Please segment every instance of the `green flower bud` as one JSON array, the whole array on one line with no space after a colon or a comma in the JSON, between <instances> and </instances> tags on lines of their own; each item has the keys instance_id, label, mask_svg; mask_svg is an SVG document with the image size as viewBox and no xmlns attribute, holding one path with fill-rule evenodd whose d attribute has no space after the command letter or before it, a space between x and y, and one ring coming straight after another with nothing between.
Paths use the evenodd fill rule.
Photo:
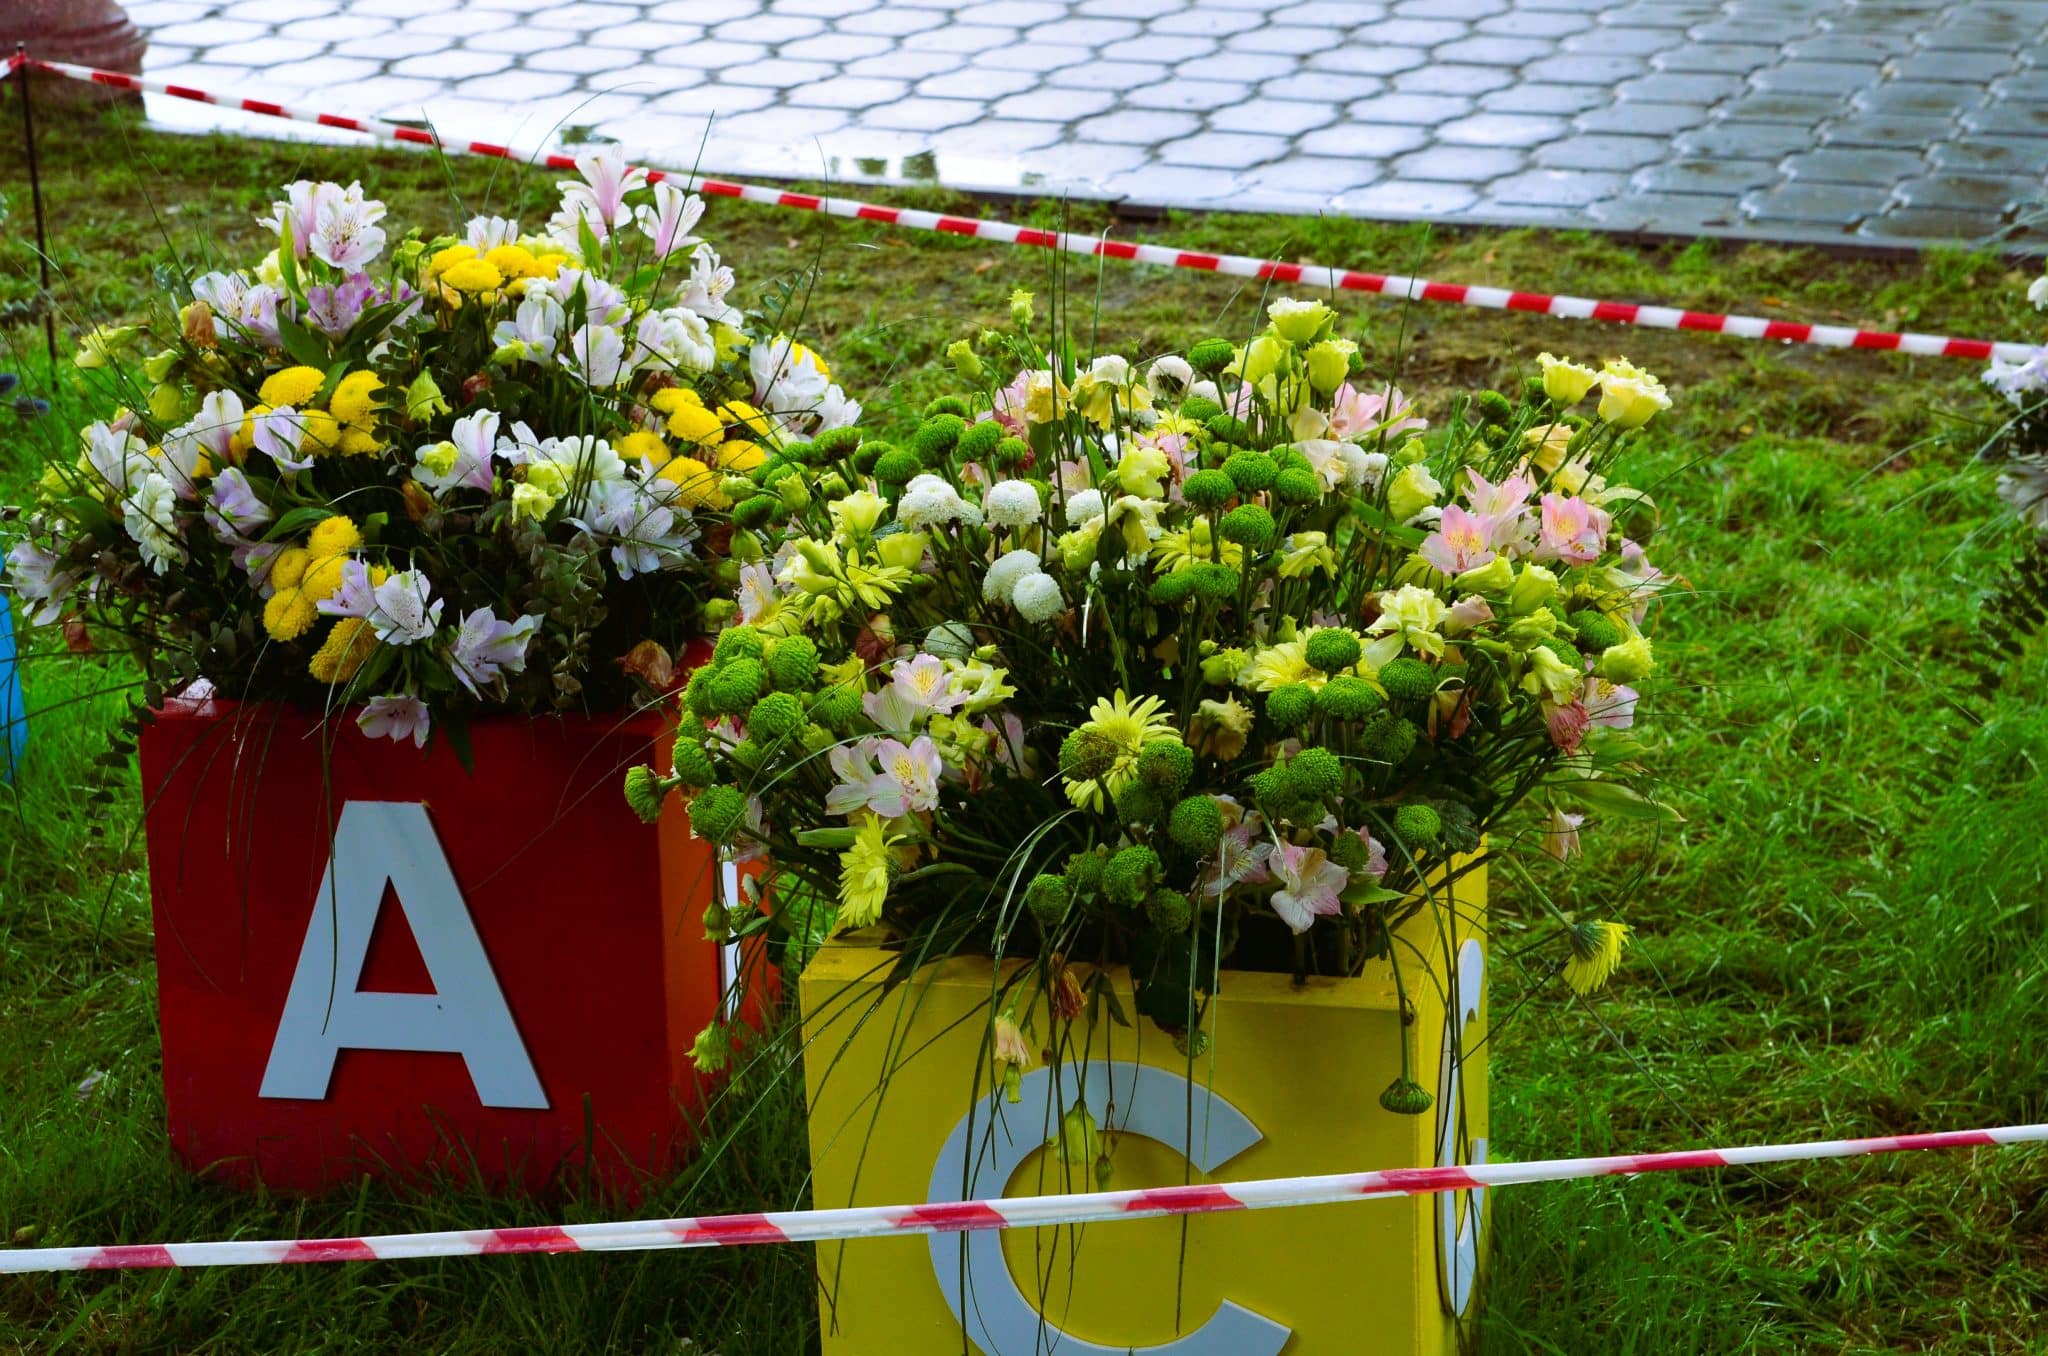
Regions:
<instances>
[{"instance_id":1,"label":"green flower bud","mask_svg":"<svg viewBox=\"0 0 2048 1356\"><path fill-rule=\"evenodd\" d=\"M821 690L813 701L811 709L813 717L822 724L836 731L845 732L856 718L863 714L862 692L856 684L840 683Z\"/></svg>"},{"instance_id":2,"label":"green flower bud","mask_svg":"<svg viewBox=\"0 0 2048 1356\"><path fill-rule=\"evenodd\" d=\"M1132 846L1120 850L1103 869L1100 888L1111 902L1133 908L1140 907L1160 878L1160 863L1156 853L1148 847Z\"/></svg>"},{"instance_id":3,"label":"green flower bud","mask_svg":"<svg viewBox=\"0 0 2048 1356\"><path fill-rule=\"evenodd\" d=\"M1271 512L1259 504L1242 504L1223 515L1218 524L1218 533L1225 540L1240 544L1252 551L1263 551L1270 546L1277 532L1277 526Z\"/></svg>"},{"instance_id":4,"label":"green flower bud","mask_svg":"<svg viewBox=\"0 0 2048 1356\"><path fill-rule=\"evenodd\" d=\"M777 691L758 699L750 709L746 718L748 738L772 747L796 732L807 722L806 712L796 696L788 691Z\"/></svg>"},{"instance_id":5,"label":"green flower bud","mask_svg":"<svg viewBox=\"0 0 2048 1356\"><path fill-rule=\"evenodd\" d=\"M1274 492L1282 503L1296 506L1312 504L1320 501L1323 496L1323 485L1321 479L1314 471L1299 467L1289 467L1280 471L1275 479Z\"/></svg>"},{"instance_id":6,"label":"green flower bud","mask_svg":"<svg viewBox=\"0 0 2048 1356\"><path fill-rule=\"evenodd\" d=\"M747 815L747 799L741 792L729 785L712 785L699 790L690 802L688 811L693 831L699 837L718 846L729 846L735 839Z\"/></svg>"},{"instance_id":7,"label":"green flower bud","mask_svg":"<svg viewBox=\"0 0 2048 1356\"><path fill-rule=\"evenodd\" d=\"M733 522L739 527L753 529L762 527L785 511L780 501L775 495L761 494L737 502L732 511Z\"/></svg>"},{"instance_id":8,"label":"green flower bud","mask_svg":"<svg viewBox=\"0 0 2048 1356\"><path fill-rule=\"evenodd\" d=\"M1201 510L1212 511L1228 503L1238 492L1236 483L1224 470L1204 469L1191 474L1183 484L1182 491L1186 502Z\"/></svg>"},{"instance_id":9,"label":"green flower bud","mask_svg":"<svg viewBox=\"0 0 2048 1356\"><path fill-rule=\"evenodd\" d=\"M749 709L757 697L761 695L766 684L766 670L758 659L742 657L728 660L715 666L711 682L711 698L719 714L737 715Z\"/></svg>"},{"instance_id":10,"label":"green flower bud","mask_svg":"<svg viewBox=\"0 0 2048 1356\"><path fill-rule=\"evenodd\" d=\"M1140 781L1168 795L1176 795L1187 785L1193 774L1195 763L1194 753L1178 739L1156 739L1146 743L1141 749L1137 762L1137 774Z\"/></svg>"},{"instance_id":11,"label":"green flower bud","mask_svg":"<svg viewBox=\"0 0 2048 1356\"><path fill-rule=\"evenodd\" d=\"M1228 340L1217 336L1199 341L1190 348L1187 355L1191 367L1206 376L1213 376L1228 366L1236 358L1235 346Z\"/></svg>"},{"instance_id":12,"label":"green flower bud","mask_svg":"<svg viewBox=\"0 0 2048 1356\"><path fill-rule=\"evenodd\" d=\"M1339 829L1332 837L1327 853L1330 860L1346 870L1354 873L1364 869L1370 863L1370 851L1366 841L1356 833Z\"/></svg>"},{"instance_id":13,"label":"green flower bud","mask_svg":"<svg viewBox=\"0 0 2048 1356\"><path fill-rule=\"evenodd\" d=\"M1277 478L1278 468L1273 458L1266 453L1253 451L1239 451L1231 454L1224 463L1222 469L1242 494L1253 494L1270 488Z\"/></svg>"},{"instance_id":14,"label":"green flower bud","mask_svg":"<svg viewBox=\"0 0 2048 1356\"><path fill-rule=\"evenodd\" d=\"M861 432L855 427L847 426L819 432L812 441L813 448L819 456L829 458L841 457L853 452L860 446Z\"/></svg>"},{"instance_id":15,"label":"green flower bud","mask_svg":"<svg viewBox=\"0 0 2048 1356\"><path fill-rule=\"evenodd\" d=\"M1239 570L1219 562L1202 562L1184 571L1191 576L1194 596L1205 602L1219 605L1235 598L1243 582L1243 577Z\"/></svg>"},{"instance_id":16,"label":"green flower bud","mask_svg":"<svg viewBox=\"0 0 2048 1356\"><path fill-rule=\"evenodd\" d=\"M1083 728L1071 732L1062 743L1059 754L1059 765L1062 776L1077 783L1096 780L1111 772L1122 752L1115 742L1099 732Z\"/></svg>"},{"instance_id":17,"label":"green flower bud","mask_svg":"<svg viewBox=\"0 0 2048 1356\"><path fill-rule=\"evenodd\" d=\"M1410 722L1387 712L1365 730L1362 743L1367 757L1374 761L1392 766L1399 766L1413 750L1418 738L1416 727Z\"/></svg>"},{"instance_id":18,"label":"green flower bud","mask_svg":"<svg viewBox=\"0 0 2048 1356\"><path fill-rule=\"evenodd\" d=\"M1213 400L1202 396L1188 396L1180 404L1178 412L1181 417L1199 424L1206 424L1206 421L1222 413L1222 407Z\"/></svg>"},{"instance_id":19,"label":"green flower bud","mask_svg":"<svg viewBox=\"0 0 2048 1356\"><path fill-rule=\"evenodd\" d=\"M876 461L873 471L876 480L885 485L896 486L904 485L924 471L924 464L917 453L906 449L896 448L883 453Z\"/></svg>"},{"instance_id":20,"label":"green flower bud","mask_svg":"<svg viewBox=\"0 0 2048 1356\"><path fill-rule=\"evenodd\" d=\"M740 657L760 659L765 652L766 646L765 638L752 626L743 625L729 628L720 633L714 645L714 661L720 661Z\"/></svg>"},{"instance_id":21,"label":"green flower bud","mask_svg":"<svg viewBox=\"0 0 2048 1356\"><path fill-rule=\"evenodd\" d=\"M1344 767L1336 755L1323 748L1307 748L1300 751L1288 766L1288 778L1297 795L1304 799L1327 800L1341 792L1344 781Z\"/></svg>"},{"instance_id":22,"label":"green flower bud","mask_svg":"<svg viewBox=\"0 0 2048 1356\"><path fill-rule=\"evenodd\" d=\"M1575 628L1579 648L1583 651L1597 654L1621 642L1623 635L1621 628L1604 614L1590 609L1571 614L1568 619Z\"/></svg>"},{"instance_id":23,"label":"green flower bud","mask_svg":"<svg viewBox=\"0 0 2048 1356\"><path fill-rule=\"evenodd\" d=\"M1027 444L1021 439L1014 436L1007 436L1000 439L996 445L991 459L999 470L1013 471L1023 466L1029 458L1030 450Z\"/></svg>"},{"instance_id":24,"label":"green flower bud","mask_svg":"<svg viewBox=\"0 0 2048 1356\"><path fill-rule=\"evenodd\" d=\"M807 636L794 635L776 639L766 652L767 675L778 691L805 691L815 686L818 677L819 663L815 643Z\"/></svg>"},{"instance_id":25,"label":"green flower bud","mask_svg":"<svg viewBox=\"0 0 2048 1356\"><path fill-rule=\"evenodd\" d=\"M1224 831L1221 809L1213 798L1207 795L1193 795L1183 799L1174 806L1169 817L1168 832L1173 842L1186 851L1197 856L1205 856L1213 852Z\"/></svg>"},{"instance_id":26,"label":"green flower bud","mask_svg":"<svg viewBox=\"0 0 2048 1356\"><path fill-rule=\"evenodd\" d=\"M1427 805L1411 803L1399 806L1394 814L1393 829L1400 842L1412 850L1428 847L1438 841L1442 831L1441 817L1435 809Z\"/></svg>"},{"instance_id":27,"label":"green flower bud","mask_svg":"<svg viewBox=\"0 0 2048 1356\"><path fill-rule=\"evenodd\" d=\"M1064 866L1063 873L1073 897L1078 899L1095 893L1101 889L1107 860L1103 850L1097 849L1071 854Z\"/></svg>"},{"instance_id":28,"label":"green flower bud","mask_svg":"<svg viewBox=\"0 0 2048 1356\"><path fill-rule=\"evenodd\" d=\"M1383 709L1384 701L1380 693L1364 680L1355 676L1344 675L1333 678L1314 694L1316 711L1327 718L1339 721L1358 721Z\"/></svg>"},{"instance_id":29,"label":"green flower bud","mask_svg":"<svg viewBox=\"0 0 2048 1356\"><path fill-rule=\"evenodd\" d=\"M1497 391L1488 390L1480 392L1475 401L1476 408L1486 421L1502 425L1512 425L1515 421L1514 407L1508 398Z\"/></svg>"},{"instance_id":30,"label":"green flower bud","mask_svg":"<svg viewBox=\"0 0 2048 1356\"><path fill-rule=\"evenodd\" d=\"M1433 670L1423 661L1404 656L1391 660L1379 670L1376 677L1392 700L1419 702L1428 699L1436 691L1437 679Z\"/></svg>"},{"instance_id":31,"label":"green flower bud","mask_svg":"<svg viewBox=\"0 0 2048 1356\"><path fill-rule=\"evenodd\" d=\"M1162 817L1165 807L1157 790L1141 782L1134 782L1123 789L1115 798L1115 808L1120 822L1128 828L1137 828L1156 823Z\"/></svg>"},{"instance_id":32,"label":"green flower bud","mask_svg":"<svg viewBox=\"0 0 2048 1356\"><path fill-rule=\"evenodd\" d=\"M1152 889L1145 901L1145 910L1148 920L1158 931L1171 935L1185 931L1192 921L1193 913L1187 896L1180 891L1160 887Z\"/></svg>"},{"instance_id":33,"label":"green flower bud","mask_svg":"<svg viewBox=\"0 0 2048 1356\"><path fill-rule=\"evenodd\" d=\"M652 823L660 817L663 803L670 785L650 766L640 765L629 768L625 776L623 790L628 805L643 822Z\"/></svg>"},{"instance_id":34,"label":"green flower bud","mask_svg":"<svg viewBox=\"0 0 2048 1356\"><path fill-rule=\"evenodd\" d=\"M1208 420L1204 427L1217 442L1241 446L1249 441L1250 431L1242 419L1226 414L1219 414Z\"/></svg>"},{"instance_id":35,"label":"green flower bud","mask_svg":"<svg viewBox=\"0 0 2048 1356\"><path fill-rule=\"evenodd\" d=\"M1276 727L1284 732L1291 732L1306 724L1314 712L1316 705L1316 693L1305 684L1295 683L1276 688L1266 694L1265 705L1266 714Z\"/></svg>"},{"instance_id":36,"label":"green flower bud","mask_svg":"<svg viewBox=\"0 0 2048 1356\"><path fill-rule=\"evenodd\" d=\"M1064 920L1071 902L1069 883L1063 876L1048 874L1038 874L1032 879L1026 888L1025 905L1042 929L1049 932L1057 928Z\"/></svg>"},{"instance_id":37,"label":"green flower bud","mask_svg":"<svg viewBox=\"0 0 2048 1356\"><path fill-rule=\"evenodd\" d=\"M940 466L952 452L966 428L965 421L956 414L946 413L927 419L914 433L911 442L921 462L928 466Z\"/></svg>"},{"instance_id":38,"label":"green flower bud","mask_svg":"<svg viewBox=\"0 0 2048 1356\"><path fill-rule=\"evenodd\" d=\"M675 741L672 751L672 765L675 777L683 786L700 787L710 785L716 778L714 766L709 754L698 739L685 735Z\"/></svg>"},{"instance_id":39,"label":"green flower bud","mask_svg":"<svg viewBox=\"0 0 2048 1356\"><path fill-rule=\"evenodd\" d=\"M963 380L972 384L980 384L985 373L985 368L967 340L956 340L946 348L946 356Z\"/></svg>"},{"instance_id":40,"label":"green flower bud","mask_svg":"<svg viewBox=\"0 0 2048 1356\"><path fill-rule=\"evenodd\" d=\"M981 462L989 458L1005 435L1002 425L993 420L985 420L968 425L956 443L955 451L963 462Z\"/></svg>"},{"instance_id":41,"label":"green flower bud","mask_svg":"<svg viewBox=\"0 0 2048 1356\"><path fill-rule=\"evenodd\" d=\"M966 401L955 395L944 395L935 398L926 404L921 412L922 419L930 420L942 415L957 417L964 420L969 411Z\"/></svg>"},{"instance_id":42,"label":"green flower bud","mask_svg":"<svg viewBox=\"0 0 2048 1356\"><path fill-rule=\"evenodd\" d=\"M1341 627L1322 627L1310 634L1305 645L1305 657L1310 664L1324 673L1334 675L1351 668L1358 663L1362 653L1361 642L1356 635Z\"/></svg>"},{"instance_id":43,"label":"green flower bud","mask_svg":"<svg viewBox=\"0 0 2048 1356\"><path fill-rule=\"evenodd\" d=\"M1186 601L1192 594L1195 584L1195 576L1192 570L1183 570L1161 576L1154 580L1148 591L1151 601L1162 606L1175 607Z\"/></svg>"}]
</instances>

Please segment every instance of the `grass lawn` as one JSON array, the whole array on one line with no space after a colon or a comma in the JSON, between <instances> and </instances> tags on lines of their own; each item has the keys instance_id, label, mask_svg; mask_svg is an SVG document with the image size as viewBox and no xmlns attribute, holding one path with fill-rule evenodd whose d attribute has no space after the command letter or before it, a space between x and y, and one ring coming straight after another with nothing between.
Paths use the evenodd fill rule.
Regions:
<instances>
[{"instance_id":1,"label":"grass lawn","mask_svg":"<svg viewBox=\"0 0 2048 1356\"><path fill-rule=\"evenodd\" d=\"M2004 696L1961 715L1955 662L1984 646L1971 617L2012 544L1983 471L1929 437L1990 412L1970 366L1342 297L1355 333L1429 412L1443 392L1532 370L1537 350L1632 358L1667 378L1679 403L1632 469L1667 517L1658 563L1685 576L1656 633L1664 680L1644 706L1682 827L1593 826L1582 870L1537 872L1568 905L1633 924L1640 942L1613 988L1581 1005L1549 983L1495 1041L1495 1159L1898 1132L2048 1119L2048 947L2048 713L2033 699L2048 671L2038 652L2016 656ZM1500 1191L1482 1347L1488 1353L2038 1351L2048 1291L2048 1156L2011 1149ZM119 666L41 638L26 665L35 740L16 787L0 790L0 1246L368 1232L606 1218L606 1202L492 1200L459 1188L431 1198L375 1188L311 1202L232 1195L183 1175L164 1148L149 915L133 768L98 763L129 701ZM789 1249L0 1280L0 1346L36 1350L805 1351L815 1330L808 1252ZM2022 274L1983 256L1859 263L1766 248L1632 248L1594 235L1441 233L1352 222L1214 216L1118 230L1190 246L1553 291L1998 338L2030 335ZM474 210L544 217L555 175L425 156L147 135L119 115L52 117L42 149L64 332L136 313L173 257L255 257L260 209L293 177L360 178L400 221L456 225ZM704 226L751 291L816 270L803 329L857 396L910 386L950 341L999 319L1010 286L1043 284L1042 254L719 201ZM1260 294L1228 279L1109 264L1099 282L1102 340L1137 357L1215 327L1238 334ZM800 1109L784 1094L744 1129L744 1147L664 1188L649 1209L677 1213L804 1205ZM14 370L58 409L0 445L0 500L11 499L84 416L67 374L44 366L40 325L2 333ZM18 145L0 153L13 214L0 247L0 303L34 294L26 180ZM1509 1013L1542 977L1497 964L1496 1013ZM978 213L979 205L935 190L885 194L892 202ZM1058 204L990 208L1056 225ZM1075 229L1107 225L1099 209L1075 208Z\"/></svg>"}]
</instances>

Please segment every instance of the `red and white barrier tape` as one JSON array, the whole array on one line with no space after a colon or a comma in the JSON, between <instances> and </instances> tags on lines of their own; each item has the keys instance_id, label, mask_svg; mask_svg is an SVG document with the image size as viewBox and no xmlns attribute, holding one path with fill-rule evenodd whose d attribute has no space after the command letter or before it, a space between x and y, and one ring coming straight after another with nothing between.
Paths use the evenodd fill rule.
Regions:
<instances>
[{"instance_id":1,"label":"red and white barrier tape","mask_svg":"<svg viewBox=\"0 0 2048 1356\"><path fill-rule=\"evenodd\" d=\"M645 1250L827 1241L884 1236L1104 1222L1113 1220L1311 1205L1532 1183L1692 1169L1841 1158L1912 1150L1995 1146L2048 1141L2048 1123L1980 1130L1649 1154L1397 1170L1175 1187L956 1202L568 1225L300 1240L263 1240L0 1250L0 1273L286 1264L502 1254Z\"/></svg>"},{"instance_id":2,"label":"red and white barrier tape","mask_svg":"<svg viewBox=\"0 0 2048 1356\"><path fill-rule=\"evenodd\" d=\"M1145 245L1029 228L1010 223L880 206L842 198L818 196L652 169L649 180L676 179L704 194L991 241L1334 290L1354 291L1466 306L1827 347L1893 351L1907 354L2024 363L2035 355L2036 345L1783 321L1435 281ZM406 144L437 146L445 150L573 170L574 158L559 152L523 152L494 142L445 140L428 130L372 118L295 110L271 101L235 98L139 76L15 55L8 63L65 78L167 96L278 118L364 133Z\"/></svg>"}]
</instances>

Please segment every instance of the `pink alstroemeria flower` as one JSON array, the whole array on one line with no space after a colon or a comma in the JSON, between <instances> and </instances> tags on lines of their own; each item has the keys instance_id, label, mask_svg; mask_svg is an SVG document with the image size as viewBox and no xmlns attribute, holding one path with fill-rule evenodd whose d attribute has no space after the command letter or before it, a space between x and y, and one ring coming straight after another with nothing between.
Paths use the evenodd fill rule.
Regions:
<instances>
[{"instance_id":1,"label":"pink alstroemeria flower","mask_svg":"<svg viewBox=\"0 0 2048 1356\"><path fill-rule=\"evenodd\" d=\"M1406 432L1427 429L1427 421L1410 413L1411 404L1399 390L1390 386L1379 392L1361 392L1347 382L1340 385L1334 396L1329 431L1329 437L1339 440L1352 440L1363 436L1384 434L1390 438Z\"/></svg>"},{"instance_id":2,"label":"pink alstroemeria flower","mask_svg":"<svg viewBox=\"0 0 2048 1356\"><path fill-rule=\"evenodd\" d=\"M1269 862L1272 873L1283 885L1269 898L1274 910L1296 934L1308 931L1316 916L1334 916L1342 911L1340 894L1349 882L1349 872L1329 860L1322 848L1305 847L1282 842L1274 847Z\"/></svg>"},{"instance_id":3,"label":"pink alstroemeria flower","mask_svg":"<svg viewBox=\"0 0 2048 1356\"><path fill-rule=\"evenodd\" d=\"M1434 568L1447 575L1454 575L1483 566L1495 559L1496 553L1490 543L1494 521L1454 504L1444 506L1437 530L1425 538L1419 552Z\"/></svg>"},{"instance_id":4,"label":"pink alstroemeria flower","mask_svg":"<svg viewBox=\"0 0 2048 1356\"><path fill-rule=\"evenodd\" d=\"M1624 730L1632 727L1639 695L1637 691L1627 686L1589 676L1580 700L1587 711L1591 724L1611 729Z\"/></svg>"},{"instance_id":5,"label":"pink alstroemeria flower","mask_svg":"<svg viewBox=\"0 0 2048 1356\"><path fill-rule=\"evenodd\" d=\"M1544 852L1560 862L1566 862L1581 854L1580 828L1585 816L1561 811L1553 807L1550 812L1544 833L1542 845Z\"/></svg>"},{"instance_id":6,"label":"pink alstroemeria flower","mask_svg":"<svg viewBox=\"0 0 2048 1356\"><path fill-rule=\"evenodd\" d=\"M1573 564L1586 564L1598 559L1611 525L1611 515L1578 497L1545 494L1541 501L1541 531L1533 557L1538 560L1560 560Z\"/></svg>"},{"instance_id":7,"label":"pink alstroemeria flower","mask_svg":"<svg viewBox=\"0 0 2048 1356\"><path fill-rule=\"evenodd\" d=\"M1574 700L1567 705L1545 704L1544 714L1548 733L1555 747L1567 755L1576 754L1592 721L1584 702Z\"/></svg>"}]
</instances>

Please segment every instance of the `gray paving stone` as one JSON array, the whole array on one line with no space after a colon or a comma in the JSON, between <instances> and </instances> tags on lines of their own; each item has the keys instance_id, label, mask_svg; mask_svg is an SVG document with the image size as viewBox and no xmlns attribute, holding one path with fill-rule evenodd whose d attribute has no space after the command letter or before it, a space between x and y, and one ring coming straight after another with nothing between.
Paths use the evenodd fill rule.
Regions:
<instances>
[{"instance_id":1,"label":"gray paving stone","mask_svg":"<svg viewBox=\"0 0 2048 1356\"><path fill-rule=\"evenodd\" d=\"M1752 220L1810 223L1837 227L1846 231L1865 217L1882 211L1890 200L1888 188L1858 185L1812 183L1787 183L1743 197L1742 213Z\"/></svg>"},{"instance_id":2,"label":"gray paving stone","mask_svg":"<svg viewBox=\"0 0 2048 1356\"><path fill-rule=\"evenodd\" d=\"M1593 135L1580 134L1568 136L1540 147L1533 155L1534 164L1540 168L1625 173L1669 157L1669 147L1665 140L1651 136Z\"/></svg>"},{"instance_id":3,"label":"gray paving stone","mask_svg":"<svg viewBox=\"0 0 2048 1356\"><path fill-rule=\"evenodd\" d=\"M1952 119L1902 115L1860 114L1841 118L1821 128L1817 137L1823 146L1873 147L1917 150L1944 143L1957 130Z\"/></svg>"},{"instance_id":4,"label":"gray paving stone","mask_svg":"<svg viewBox=\"0 0 2048 1356\"><path fill-rule=\"evenodd\" d=\"M275 90L279 100L434 118L449 129L537 139L569 120L657 159L694 158L708 122L717 127L705 151L721 174L893 173L921 152L914 174L963 187L1026 187L1162 203L1805 239L1854 236L1873 243L1987 237L2043 189L2048 170L2048 0L1626 0L1605 8L1574 0L293 0L129 0L155 41L149 69L205 88Z\"/></svg>"},{"instance_id":5,"label":"gray paving stone","mask_svg":"<svg viewBox=\"0 0 2048 1356\"><path fill-rule=\"evenodd\" d=\"M2027 199L2043 196L2040 180L1954 173L1943 170L1921 178L1908 180L1897 185L1896 194L1903 207L1967 208L1985 212L1998 212Z\"/></svg>"},{"instance_id":6,"label":"gray paving stone","mask_svg":"<svg viewBox=\"0 0 2048 1356\"><path fill-rule=\"evenodd\" d=\"M1478 101L1479 108L1485 112L1572 115L1600 106L1611 97L1609 92L1598 86L1533 83L1517 83L1482 96Z\"/></svg>"},{"instance_id":7,"label":"gray paving stone","mask_svg":"<svg viewBox=\"0 0 2048 1356\"><path fill-rule=\"evenodd\" d=\"M1920 245L1929 241L1950 240L1960 242L1976 242L1989 234L1984 216L1978 212L1941 208L1894 207L1883 214L1865 219L1857 228L1858 235L1889 243Z\"/></svg>"},{"instance_id":8,"label":"gray paving stone","mask_svg":"<svg viewBox=\"0 0 2048 1356\"><path fill-rule=\"evenodd\" d=\"M1670 143L1676 153L1689 157L1775 159L1812 146L1816 136L1810 128L1798 124L1733 120L1725 120L1683 132Z\"/></svg>"},{"instance_id":9,"label":"gray paving stone","mask_svg":"<svg viewBox=\"0 0 2048 1356\"><path fill-rule=\"evenodd\" d=\"M1302 150L1312 155L1382 159L1420 148L1429 139L1422 129L1410 126L1347 122L1304 135L1297 143Z\"/></svg>"},{"instance_id":10,"label":"gray paving stone","mask_svg":"<svg viewBox=\"0 0 2048 1356\"><path fill-rule=\"evenodd\" d=\"M1494 201L1511 205L1530 204L1579 208L1612 196L1627 186L1628 175L1569 169L1534 169L1493 182L1486 187L1485 195Z\"/></svg>"},{"instance_id":11,"label":"gray paving stone","mask_svg":"<svg viewBox=\"0 0 2048 1356\"><path fill-rule=\"evenodd\" d=\"M1152 146L1194 134L1201 129L1203 119L1192 113L1155 110L1116 110L1083 120L1073 124L1073 136L1079 140L1117 144Z\"/></svg>"},{"instance_id":12,"label":"gray paving stone","mask_svg":"<svg viewBox=\"0 0 2048 1356\"><path fill-rule=\"evenodd\" d=\"M1684 74L1656 72L1625 81L1617 86L1617 96L1624 101L1644 103L1673 103L1711 105L1740 94L1745 87L1743 77L1731 75Z\"/></svg>"},{"instance_id":13,"label":"gray paving stone","mask_svg":"<svg viewBox=\"0 0 2048 1356\"><path fill-rule=\"evenodd\" d=\"M1923 154L1907 151L1852 148L1824 148L1788 156L1779 167L1793 181L1886 187L1924 172L1926 164Z\"/></svg>"},{"instance_id":14,"label":"gray paving stone","mask_svg":"<svg viewBox=\"0 0 2048 1356\"><path fill-rule=\"evenodd\" d=\"M1675 158L1669 161L1638 171L1630 183L1639 190L1657 192L1719 194L1740 193L1777 180L1778 174L1775 162L1768 160L1740 160L1729 158Z\"/></svg>"},{"instance_id":15,"label":"gray paving stone","mask_svg":"<svg viewBox=\"0 0 2048 1356\"><path fill-rule=\"evenodd\" d=\"M1435 130L1436 139L1447 144L1507 147L1531 147L1564 135L1571 129L1565 119L1532 115L1487 114L1481 113L1440 125Z\"/></svg>"},{"instance_id":16,"label":"gray paving stone","mask_svg":"<svg viewBox=\"0 0 2048 1356\"><path fill-rule=\"evenodd\" d=\"M1432 146L1427 149L1403 156L1392 162L1391 168L1400 179L1474 183L1486 183L1527 167L1527 157L1522 151L1459 146Z\"/></svg>"}]
</instances>

